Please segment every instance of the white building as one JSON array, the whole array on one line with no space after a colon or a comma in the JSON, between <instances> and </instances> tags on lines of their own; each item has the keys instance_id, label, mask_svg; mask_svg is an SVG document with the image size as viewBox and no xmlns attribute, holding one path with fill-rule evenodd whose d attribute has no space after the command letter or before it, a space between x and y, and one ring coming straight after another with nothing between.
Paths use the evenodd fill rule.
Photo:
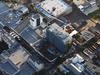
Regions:
<instances>
[{"instance_id":1,"label":"white building","mask_svg":"<svg viewBox=\"0 0 100 75\"><path fill-rule=\"evenodd\" d=\"M43 24L43 17L39 14L34 14L36 15L32 15L30 19L30 25L34 30L37 26L41 25L42 22Z\"/></svg>"},{"instance_id":2,"label":"white building","mask_svg":"<svg viewBox=\"0 0 100 75\"><path fill-rule=\"evenodd\" d=\"M72 7L66 3L62 0L46 0L42 2L41 3L36 5L36 8L42 13L48 17L50 17L50 15L55 16L53 17L58 17L63 14L68 14L72 12Z\"/></svg>"},{"instance_id":3,"label":"white building","mask_svg":"<svg viewBox=\"0 0 100 75\"><path fill-rule=\"evenodd\" d=\"M68 66L71 71L76 75L81 75L85 68L84 69L84 64L81 63L85 61L84 60L79 54L76 54L76 57L72 58L72 64L71 62Z\"/></svg>"}]
</instances>

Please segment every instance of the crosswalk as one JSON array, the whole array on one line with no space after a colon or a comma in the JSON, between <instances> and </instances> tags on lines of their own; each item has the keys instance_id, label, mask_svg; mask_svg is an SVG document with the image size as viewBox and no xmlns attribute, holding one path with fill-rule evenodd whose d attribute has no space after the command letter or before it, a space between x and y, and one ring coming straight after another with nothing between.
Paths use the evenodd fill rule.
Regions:
<instances>
[{"instance_id":1,"label":"crosswalk","mask_svg":"<svg viewBox=\"0 0 100 75\"><path fill-rule=\"evenodd\" d=\"M14 38L20 38L19 35L18 35L14 32L10 32L10 35Z\"/></svg>"}]
</instances>

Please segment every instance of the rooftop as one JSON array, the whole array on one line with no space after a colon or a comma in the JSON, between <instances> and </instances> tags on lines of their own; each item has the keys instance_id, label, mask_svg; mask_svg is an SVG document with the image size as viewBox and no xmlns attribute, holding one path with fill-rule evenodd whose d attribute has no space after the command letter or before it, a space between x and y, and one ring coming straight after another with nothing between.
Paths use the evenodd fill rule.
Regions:
<instances>
[{"instance_id":1,"label":"rooftop","mask_svg":"<svg viewBox=\"0 0 100 75\"><path fill-rule=\"evenodd\" d=\"M77 5L83 4L87 1L85 0L73 0L73 2Z\"/></svg>"},{"instance_id":2,"label":"rooftop","mask_svg":"<svg viewBox=\"0 0 100 75\"><path fill-rule=\"evenodd\" d=\"M36 30L34 30L30 27L28 25L28 27L24 29L21 33L21 36L32 46L35 44L33 43L37 41L41 38L40 37L35 31Z\"/></svg>"},{"instance_id":3,"label":"rooftop","mask_svg":"<svg viewBox=\"0 0 100 75\"><path fill-rule=\"evenodd\" d=\"M5 56L6 55L1 55L5 57L4 58L4 59L1 60L0 65L0 70L6 73L3 74L7 73L5 74L9 75L31 75L38 71L41 71L39 70L43 69L44 65L43 63L39 62L39 59L37 60L38 57L36 56L37 57L33 57L33 60L30 54L21 46L19 45L14 45L16 46L12 47L14 51L14 53L12 50L12 53L7 53L9 54ZM15 49L17 50L14 50Z\"/></svg>"},{"instance_id":4,"label":"rooftop","mask_svg":"<svg viewBox=\"0 0 100 75\"><path fill-rule=\"evenodd\" d=\"M14 12L13 13L13 9L8 7L5 3L0 2L0 10L1 8L0 13L0 22L1 26L8 26L12 28L16 28L17 26L17 24L18 26L20 22L21 23L20 17L18 16L19 15Z\"/></svg>"},{"instance_id":5,"label":"rooftop","mask_svg":"<svg viewBox=\"0 0 100 75\"><path fill-rule=\"evenodd\" d=\"M95 36L92 32L88 31L82 31L81 33L83 38L87 41L95 37Z\"/></svg>"},{"instance_id":6,"label":"rooftop","mask_svg":"<svg viewBox=\"0 0 100 75\"><path fill-rule=\"evenodd\" d=\"M83 13L87 15L99 9L96 3L96 0L73 0L73 1Z\"/></svg>"},{"instance_id":7,"label":"rooftop","mask_svg":"<svg viewBox=\"0 0 100 75\"><path fill-rule=\"evenodd\" d=\"M29 55L29 54L25 52L25 51L20 48L20 49L12 54L9 58L19 69L21 65L28 59Z\"/></svg>"},{"instance_id":8,"label":"rooftop","mask_svg":"<svg viewBox=\"0 0 100 75\"><path fill-rule=\"evenodd\" d=\"M71 6L66 3L62 0L46 0L42 2L39 4L40 7L50 14L56 17L60 16L62 14L66 13L67 10L68 13L66 14L69 14L72 10ZM71 11L70 10L71 8Z\"/></svg>"},{"instance_id":9,"label":"rooftop","mask_svg":"<svg viewBox=\"0 0 100 75\"><path fill-rule=\"evenodd\" d=\"M60 25L59 27L58 24L54 23L50 26L49 30L55 34L57 35L55 36L59 36L58 37L63 39L64 40L69 40L64 38L69 38L70 37L69 33L64 31L62 27L61 29Z\"/></svg>"}]
</instances>

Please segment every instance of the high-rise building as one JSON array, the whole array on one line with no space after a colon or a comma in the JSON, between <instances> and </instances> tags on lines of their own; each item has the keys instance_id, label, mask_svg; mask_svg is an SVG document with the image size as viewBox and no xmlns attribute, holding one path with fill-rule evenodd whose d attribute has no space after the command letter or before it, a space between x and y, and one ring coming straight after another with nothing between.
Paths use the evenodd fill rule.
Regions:
<instances>
[{"instance_id":1,"label":"high-rise building","mask_svg":"<svg viewBox=\"0 0 100 75\"><path fill-rule=\"evenodd\" d=\"M47 30L46 32L47 40L57 48L60 52L64 52L68 51L70 43L71 43L72 39L73 38L69 35L70 34L66 32L62 29L64 28L62 28L55 23L53 23Z\"/></svg>"}]
</instances>

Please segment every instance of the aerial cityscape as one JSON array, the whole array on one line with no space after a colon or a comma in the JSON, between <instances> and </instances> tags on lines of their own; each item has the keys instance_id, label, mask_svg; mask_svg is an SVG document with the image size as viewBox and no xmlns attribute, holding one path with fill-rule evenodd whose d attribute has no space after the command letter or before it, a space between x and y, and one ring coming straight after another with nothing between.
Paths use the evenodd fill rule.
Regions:
<instances>
[{"instance_id":1,"label":"aerial cityscape","mask_svg":"<svg viewBox=\"0 0 100 75\"><path fill-rule=\"evenodd\" d=\"M0 75L100 75L100 0L0 0Z\"/></svg>"}]
</instances>

